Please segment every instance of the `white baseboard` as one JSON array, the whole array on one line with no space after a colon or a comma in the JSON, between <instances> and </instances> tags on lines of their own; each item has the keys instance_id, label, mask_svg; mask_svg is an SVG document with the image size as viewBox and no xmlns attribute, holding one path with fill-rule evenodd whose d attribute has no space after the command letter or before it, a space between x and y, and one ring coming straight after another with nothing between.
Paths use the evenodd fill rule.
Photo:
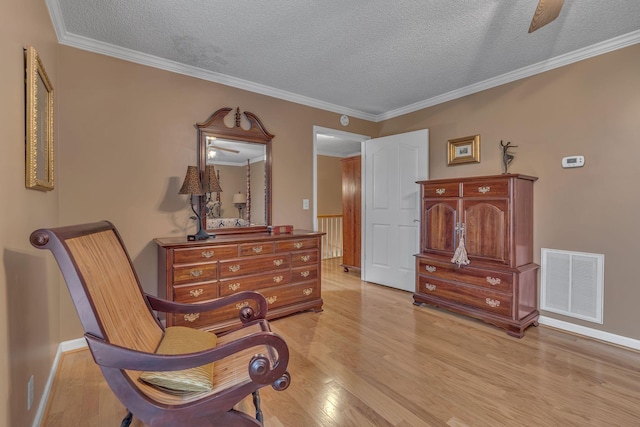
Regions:
<instances>
[{"instance_id":1,"label":"white baseboard","mask_svg":"<svg viewBox=\"0 0 640 427\"><path fill-rule=\"evenodd\" d=\"M545 325L580 335L592 338L609 343L630 348L636 350L640 350L640 340L630 338L610 333L595 329L582 326L552 318L543 316L539 316L539 324Z\"/></svg>"},{"instance_id":2,"label":"white baseboard","mask_svg":"<svg viewBox=\"0 0 640 427\"><path fill-rule=\"evenodd\" d=\"M59 344L45 387L33 422L32 427L39 427L41 424L44 416L51 390L62 354L65 352L82 348L87 346L85 338L80 338L73 340L63 342Z\"/></svg>"}]
</instances>

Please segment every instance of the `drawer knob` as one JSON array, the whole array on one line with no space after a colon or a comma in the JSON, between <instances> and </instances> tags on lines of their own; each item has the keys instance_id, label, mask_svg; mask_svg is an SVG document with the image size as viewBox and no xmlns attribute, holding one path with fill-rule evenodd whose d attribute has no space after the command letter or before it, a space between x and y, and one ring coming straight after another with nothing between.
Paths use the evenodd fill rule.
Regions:
<instances>
[{"instance_id":1,"label":"drawer knob","mask_svg":"<svg viewBox=\"0 0 640 427\"><path fill-rule=\"evenodd\" d=\"M436 271L436 267L434 266L429 265L425 265L425 270L431 273L435 272Z\"/></svg>"},{"instance_id":2,"label":"drawer knob","mask_svg":"<svg viewBox=\"0 0 640 427\"><path fill-rule=\"evenodd\" d=\"M490 192L490 186L482 186L478 188L478 191L483 194Z\"/></svg>"},{"instance_id":3,"label":"drawer knob","mask_svg":"<svg viewBox=\"0 0 640 427\"><path fill-rule=\"evenodd\" d=\"M201 254L203 258L210 258L214 256L214 251L212 250L210 251L203 251Z\"/></svg>"},{"instance_id":4,"label":"drawer knob","mask_svg":"<svg viewBox=\"0 0 640 427\"><path fill-rule=\"evenodd\" d=\"M298 249L302 248L303 244L300 242L295 242L294 244L294 248Z\"/></svg>"},{"instance_id":5,"label":"drawer knob","mask_svg":"<svg viewBox=\"0 0 640 427\"><path fill-rule=\"evenodd\" d=\"M263 248L262 246L254 246L253 248L252 246L252 251L257 254L262 252Z\"/></svg>"},{"instance_id":6,"label":"drawer knob","mask_svg":"<svg viewBox=\"0 0 640 427\"><path fill-rule=\"evenodd\" d=\"M312 294L313 292L313 288L305 288L307 289L303 289L303 291L302 291L305 296L308 296Z\"/></svg>"},{"instance_id":7,"label":"drawer knob","mask_svg":"<svg viewBox=\"0 0 640 427\"><path fill-rule=\"evenodd\" d=\"M487 282L491 285L494 286L498 285L501 283L501 279L500 278L486 277Z\"/></svg>"},{"instance_id":8,"label":"drawer knob","mask_svg":"<svg viewBox=\"0 0 640 427\"><path fill-rule=\"evenodd\" d=\"M425 288L430 291L433 291L437 289L436 285L428 283L425 283Z\"/></svg>"},{"instance_id":9,"label":"drawer knob","mask_svg":"<svg viewBox=\"0 0 640 427\"><path fill-rule=\"evenodd\" d=\"M249 302L247 301L243 301L245 302L238 303L235 307L239 310L249 305Z\"/></svg>"},{"instance_id":10,"label":"drawer knob","mask_svg":"<svg viewBox=\"0 0 640 427\"><path fill-rule=\"evenodd\" d=\"M275 276L274 275L273 280L275 283L279 283L283 280L283 276Z\"/></svg>"},{"instance_id":11,"label":"drawer knob","mask_svg":"<svg viewBox=\"0 0 640 427\"><path fill-rule=\"evenodd\" d=\"M231 265L228 267L229 271L234 272L238 272L240 269L240 265L236 264L235 265Z\"/></svg>"},{"instance_id":12,"label":"drawer knob","mask_svg":"<svg viewBox=\"0 0 640 427\"><path fill-rule=\"evenodd\" d=\"M195 278L199 277L203 274L203 270L197 269L199 270L192 270L190 271L190 275Z\"/></svg>"},{"instance_id":13,"label":"drawer knob","mask_svg":"<svg viewBox=\"0 0 640 427\"><path fill-rule=\"evenodd\" d=\"M302 271L300 274L301 276L305 278L309 276L310 275L310 271L306 270L308 271Z\"/></svg>"},{"instance_id":14,"label":"drawer knob","mask_svg":"<svg viewBox=\"0 0 640 427\"><path fill-rule=\"evenodd\" d=\"M301 255L301 259L304 263L305 262L309 261L310 257L309 255L303 255L302 257Z\"/></svg>"},{"instance_id":15,"label":"drawer knob","mask_svg":"<svg viewBox=\"0 0 640 427\"><path fill-rule=\"evenodd\" d=\"M284 261L281 259L276 259L278 260L273 260L273 264L276 266L278 266L282 265Z\"/></svg>"},{"instance_id":16,"label":"drawer knob","mask_svg":"<svg viewBox=\"0 0 640 427\"><path fill-rule=\"evenodd\" d=\"M494 308L500 306L500 302L499 300L489 299L491 298L486 298L485 303L486 301L486 304Z\"/></svg>"},{"instance_id":17,"label":"drawer knob","mask_svg":"<svg viewBox=\"0 0 640 427\"><path fill-rule=\"evenodd\" d=\"M202 288L198 289L190 290L189 293L192 297L196 298L202 295L203 293L204 292Z\"/></svg>"},{"instance_id":18,"label":"drawer knob","mask_svg":"<svg viewBox=\"0 0 640 427\"><path fill-rule=\"evenodd\" d=\"M276 302L277 298L277 296L270 296L272 297L267 297L266 299L268 303L268 304L272 304Z\"/></svg>"},{"instance_id":19,"label":"drawer knob","mask_svg":"<svg viewBox=\"0 0 640 427\"><path fill-rule=\"evenodd\" d=\"M184 316L184 320L188 322L193 322L199 318L200 314L201 313L191 313L189 314L185 314Z\"/></svg>"},{"instance_id":20,"label":"drawer knob","mask_svg":"<svg viewBox=\"0 0 640 427\"><path fill-rule=\"evenodd\" d=\"M228 285L229 290L234 291L238 290L241 286L241 284L239 283L232 283Z\"/></svg>"},{"instance_id":21,"label":"drawer knob","mask_svg":"<svg viewBox=\"0 0 640 427\"><path fill-rule=\"evenodd\" d=\"M446 189L444 188L438 188L435 190L438 195L443 195L446 191Z\"/></svg>"}]
</instances>

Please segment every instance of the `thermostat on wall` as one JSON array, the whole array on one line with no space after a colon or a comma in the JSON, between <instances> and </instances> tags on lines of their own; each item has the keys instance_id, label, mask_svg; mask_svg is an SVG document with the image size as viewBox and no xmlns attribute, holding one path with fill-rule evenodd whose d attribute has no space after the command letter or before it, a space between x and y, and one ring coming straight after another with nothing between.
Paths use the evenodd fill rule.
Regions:
<instances>
[{"instance_id":1,"label":"thermostat on wall","mask_svg":"<svg viewBox=\"0 0 640 427\"><path fill-rule=\"evenodd\" d=\"M562 160L562 167L565 168L569 168L580 167L584 166L584 156L567 156L569 157L564 157Z\"/></svg>"}]
</instances>

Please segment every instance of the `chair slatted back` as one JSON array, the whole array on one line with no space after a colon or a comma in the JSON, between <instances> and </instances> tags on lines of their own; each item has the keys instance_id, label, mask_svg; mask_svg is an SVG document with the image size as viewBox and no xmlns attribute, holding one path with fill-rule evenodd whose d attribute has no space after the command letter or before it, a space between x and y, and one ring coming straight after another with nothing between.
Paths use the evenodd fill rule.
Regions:
<instances>
[{"instance_id":1,"label":"chair slatted back","mask_svg":"<svg viewBox=\"0 0 640 427\"><path fill-rule=\"evenodd\" d=\"M147 304L125 249L114 230L106 230L67 239L65 243L81 277L88 302L93 308L104 339L113 344L142 351L154 352L164 332L157 322Z\"/></svg>"}]
</instances>

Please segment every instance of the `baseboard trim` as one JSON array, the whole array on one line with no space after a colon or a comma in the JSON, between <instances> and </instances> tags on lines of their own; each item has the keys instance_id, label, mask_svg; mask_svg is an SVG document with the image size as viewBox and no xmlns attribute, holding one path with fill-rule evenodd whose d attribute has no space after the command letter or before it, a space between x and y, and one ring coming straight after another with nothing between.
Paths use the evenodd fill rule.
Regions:
<instances>
[{"instance_id":1,"label":"baseboard trim","mask_svg":"<svg viewBox=\"0 0 640 427\"><path fill-rule=\"evenodd\" d=\"M630 338L595 329L582 326L552 318L550 317L540 316L539 320L539 324L549 326L558 329L584 336L602 341L636 350L640 350L640 340Z\"/></svg>"},{"instance_id":2,"label":"baseboard trim","mask_svg":"<svg viewBox=\"0 0 640 427\"><path fill-rule=\"evenodd\" d=\"M32 427L40 427L41 424L44 417L48 402L52 387L57 371L62 354L66 352L87 347L87 344L85 338L80 338L74 340L66 341L59 344L44 390L33 422Z\"/></svg>"}]
</instances>

